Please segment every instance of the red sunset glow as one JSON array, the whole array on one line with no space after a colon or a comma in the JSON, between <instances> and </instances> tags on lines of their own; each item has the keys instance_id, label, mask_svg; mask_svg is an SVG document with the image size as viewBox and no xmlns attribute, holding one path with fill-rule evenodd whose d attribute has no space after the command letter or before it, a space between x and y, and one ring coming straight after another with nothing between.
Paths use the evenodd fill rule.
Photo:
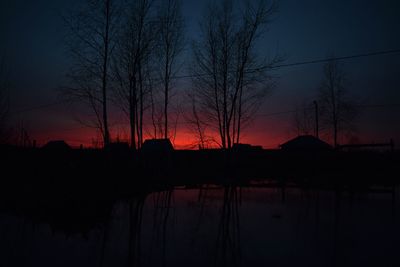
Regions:
<instances>
[{"instance_id":1,"label":"red sunset glow","mask_svg":"<svg viewBox=\"0 0 400 267\"><path fill-rule=\"evenodd\" d=\"M73 147L79 147L81 144L85 147L94 147L96 143L101 144L101 139L96 130L88 128L69 132L58 131L55 129L54 131L39 133L32 135L32 140L36 140L38 145L42 145L51 140L64 140ZM251 133L243 136L243 143L248 143L256 145L260 145L266 148L276 148L288 138L284 136L280 137L271 135L267 133ZM196 149L198 148L196 136L184 129L179 129L176 134L176 138L170 138L174 145L175 149ZM129 139L126 134L121 134L119 135L113 136L113 140L118 140L126 143ZM209 144L209 148L219 148L218 143ZM218 135L213 135L214 139L218 141ZM153 138L148 135L146 139Z\"/></svg>"}]
</instances>

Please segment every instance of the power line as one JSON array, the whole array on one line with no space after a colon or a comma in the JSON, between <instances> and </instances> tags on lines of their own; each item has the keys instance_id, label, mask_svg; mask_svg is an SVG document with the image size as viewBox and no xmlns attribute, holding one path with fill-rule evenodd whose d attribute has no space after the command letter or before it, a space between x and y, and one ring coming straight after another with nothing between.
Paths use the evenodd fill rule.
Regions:
<instances>
[{"instance_id":1,"label":"power line","mask_svg":"<svg viewBox=\"0 0 400 267\"><path fill-rule=\"evenodd\" d=\"M374 108L391 108L400 107L400 104L373 104L369 105L356 105L353 107L361 109ZM273 113L263 114L254 115L257 116L270 116L283 115L297 112L300 110L305 110L303 109L310 110L314 110L314 107L310 107L306 108L303 108L295 110L290 110L277 112Z\"/></svg>"},{"instance_id":2,"label":"power line","mask_svg":"<svg viewBox=\"0 0 400 267\"><path fill-rule=\"evenodd\" d=\"M400 53L400 49L396 49L392 50L386 50L374 52L357 54L347 56L335 57L326 58L295 62L291 63L277 65L273 66L269 66L258 68L248 70L246 73L252 73L267 69L277 69L281 68L298 66L330 62L331 61L339 61L358 58L374 56L393 54ZM173 79L182 79L199 77L203 77L210 76L210 74L208 74L202 73L204 74L186 75L171 77Z\"/></svg>"},{"instance_id":3,"label":"power line","mask_svg":"<svg viewBox=\"0 0 400 267\"><path fill-rule=\"evenodd\" d=\"M400 107L400 104L377 104L375 105L357 105L354 107L359 108L391 108Z\"/></svg>"},{"instance_id":4,"label":"power line","mask_svg":"<svg viewBox=\"0 0 400 267\"><path fill-rule=\"evenodd\" d=\"M352 59L366 57L394 54L400 53L400 49L395 49L391 50L386 50L374 52L357 54L347 56L335 57L296 62L265 67L253 69L249 69L246 73L252 73L261 71L267 69L277 69L282 68L299 66L306 65L323 63L333 61L339 61ZM62 100L47 104L41 105L19 110L13 113L14 115L27 112L43 109L49 108L54 106L70 102L69 100ZM196 74L176 76L171 77L171 79L184 79L200 77L206 77L212 75L204 73L202 74Z\"/></svg>"},{"instance_id":5,"label":"power line","mask_svg":"<svg viewBox=\"0 0 400 267\"><path fill-rule=\"evenodd\" d=\"M284 115L298 112L300 110L314 110L314 107L310 107L306 108L303 108L294 110L290 110L277 112L265 114L257 114L254 116L259 117L264 117L273 116ZM400 104L373 104L369 105L356 105L353 107L361 109L374 108L391 108L400 107Z\"/></svg>"},{"instance_id":6,"label":"power line","mask_svg":"<svg viewBox=\"0 0 400 267\"><path fill-rule=\"evenodd\" d=\"M400 49L396 49L392 50L387 50L375 52L365 53L346 56L338 57L333 57L329 58L312 60L308 61L303 61L292 63L278 65L270 67L264 67L273 69L277 68L290 67L296 66L313 64L324 63L332 61L339 61L358 58L374 56L391 54L400 53Z\"/></svg>"}]
</instances>

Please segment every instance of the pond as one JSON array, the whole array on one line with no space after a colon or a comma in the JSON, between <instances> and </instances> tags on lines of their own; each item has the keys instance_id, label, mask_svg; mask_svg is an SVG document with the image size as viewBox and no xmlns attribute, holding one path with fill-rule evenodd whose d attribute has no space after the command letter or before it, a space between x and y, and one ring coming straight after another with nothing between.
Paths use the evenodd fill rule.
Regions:
<instances>
[{"instance_id":1,"label":"pond","mask_svg":"<svg viewBox=\"0 0 400 267\"><path fill-rule=\"evenodd\" d=\"M382 193L359 193L353 194L328 191L287 188L284 195L280 188L256 187L224 187L208 185L195 188L178 187L169 190L139 195L114 203L106 220L98 223L86 231L78 231L70 232L57 229L52 222L37 221L32 216L16 215L8 212L0 214L0 266L190 266L400 266L400 259L398 252L400 237L398 214L399 206L392 194ZM70 218L65 223L79 228L81 221Z\"/></svg>"}]
</instances>

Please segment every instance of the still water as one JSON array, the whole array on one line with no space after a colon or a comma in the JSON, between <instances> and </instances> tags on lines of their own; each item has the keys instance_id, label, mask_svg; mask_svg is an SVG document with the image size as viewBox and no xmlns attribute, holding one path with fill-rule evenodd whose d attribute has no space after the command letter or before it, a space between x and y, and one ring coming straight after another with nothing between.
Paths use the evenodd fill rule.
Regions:
<instances>
[{"instance_id":1,"label":"still water","mask_svg":"<svg viewBox=\"0 0 400 267\"><path fill-rule=\"evenodd\" d=\"M325 191L308 191L296 189L287 189L284 198L280 188L224 188L213 186L204 186L200 189L176 188L172 190L150 193L114 203L108 221L99 223L88 231L70 233L54 229L51 222L37 222L22 215L0 214L0 266L195 266L400 266L400 227L398 218L399 206L393 199L392 194L362 193L351 195ZM79 226L80 222L69 218L68 223Z\"/></svg>"}]
</instances>

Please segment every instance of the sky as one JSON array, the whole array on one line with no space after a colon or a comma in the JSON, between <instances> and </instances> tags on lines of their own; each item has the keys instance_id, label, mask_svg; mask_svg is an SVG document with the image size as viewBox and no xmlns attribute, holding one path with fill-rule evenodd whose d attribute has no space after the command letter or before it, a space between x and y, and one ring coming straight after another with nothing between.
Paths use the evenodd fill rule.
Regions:
<instances>
[{"instance_id":1,"label":"sky","mask_svg":"<svg viewBox=\"0 0 400 267\"><path fill-rule=\"evenodd\" d=\"M0 0L0 51L7 56L13 79L13 86L11 94L11 114L14 122L24 120L32 139L36 139L39 144L56 139L64 139L74 145L90 143L97 135L90 129L86 129L74 119L81 111L62 104L58 88L65 82L65 75L71 64L64 44L66 33L60 14L81 1L75 0ZM381 51L400 49L400 2L395 0L370 1L356 0L280 0L278 11L264 36L257 45L258 53L263 57L278 53L285 56L285 63L301 62L325 58L327 55L348 56ZM386 142L392 138L400 144L400 53L351 59L341 62L349 81L348 90L361 106L352 137L362 142ZM266 148L275 148L287 140L296 136L293 126L293 113L287 113L303 103L311 103L315 98L322 76L322 63L274 69L271 74L276 78L277 85L263 104L253 122L245 131L242 141L260 145ZM186 38L189 42L199 36L199 23L207 1L182 0L182 7L186 25ZM192 142L192 138L184 124L179 124L176 143L181 147ZM113 126L114 136L126 132L116 121ZM190 81L182 81L177 85L183 88L190 88ZM190 57L185 56L185 65L190 64Z\"/></svg>"}]
</instances>

